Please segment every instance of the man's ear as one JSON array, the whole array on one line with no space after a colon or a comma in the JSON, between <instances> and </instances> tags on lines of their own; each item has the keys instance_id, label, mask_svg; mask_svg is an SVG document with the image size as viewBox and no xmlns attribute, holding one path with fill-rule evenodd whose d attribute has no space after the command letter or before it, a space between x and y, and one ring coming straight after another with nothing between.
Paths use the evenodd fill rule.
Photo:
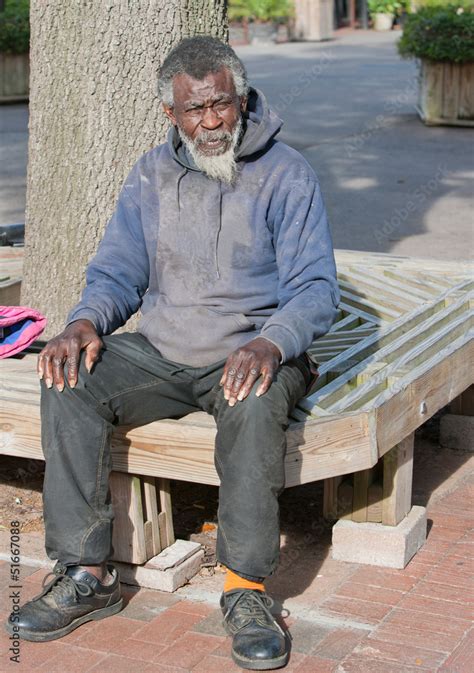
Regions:
<instances>
[{"instance_id":1,"label":"man's ear","mask_svg":"<svg viewBox=\"0 0 474 673\"><path fill-rule=\"evenodd\" d=\"M163 102L162 106L165 113L168 118L175 127L177 125L177 121L172 107L167 105Z\"/></svg>"},{"instance_id":2,"label":"man's ear","mask_svg":"<svg viewBox=\"0 0 474 673\"><path fill-rule=\"evenodd\" d=\"M240 99L240 108L241 112L245 112L247 108L248 97L246 96L241 96Z\"/></svg>"}]
</instances>

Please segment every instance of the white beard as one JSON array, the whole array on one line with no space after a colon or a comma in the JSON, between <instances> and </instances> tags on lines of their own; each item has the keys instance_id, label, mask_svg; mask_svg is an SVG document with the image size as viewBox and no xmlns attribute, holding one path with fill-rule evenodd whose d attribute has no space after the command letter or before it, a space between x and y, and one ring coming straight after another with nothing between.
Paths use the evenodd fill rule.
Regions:
<instances>
[{"instance_id":1,"label":"white beard","mask_svg":"<svg viewBox=\"0 0 474 673\"><path fill-rule=\"evenodd\" d=\"M212 179L220 180L225 183L231 185L235 182L237 175L237 162L235 156L235 149L240 138L242 127L242 120L240 117L232 134L225 131L205 131L198 137L201 141L211 138L221 138L229 143L228 148L224 151L217 149L215 154L205 154L200 151L199 146L200 144L198 140L193 140L187 136L183 129L178 124L178 131L181 139L195 162L196 167Z\"/></svg>"}]
</instances>

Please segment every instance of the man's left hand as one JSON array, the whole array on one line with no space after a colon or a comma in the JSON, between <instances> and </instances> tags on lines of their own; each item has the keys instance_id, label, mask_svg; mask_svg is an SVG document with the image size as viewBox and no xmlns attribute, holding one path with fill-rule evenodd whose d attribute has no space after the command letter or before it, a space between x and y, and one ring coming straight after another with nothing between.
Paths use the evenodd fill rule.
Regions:
<instances>
[{"instance_id":1,"label":"man's left hand","mask_svg":"<svg viewBox=\"0 0 474 673\"><path fill-rule=\"evenodd\" d=\"M237 401L242 401L250 392L256 380L262 375L262 381L256 392L256 396L261 396L268 390L278 369L281 356L280 350L270 341L262 337L258 337L230 354L226 362L220 384L224 389L224 396L230 406L234 406Z\"/></svg>"}]
</instances>

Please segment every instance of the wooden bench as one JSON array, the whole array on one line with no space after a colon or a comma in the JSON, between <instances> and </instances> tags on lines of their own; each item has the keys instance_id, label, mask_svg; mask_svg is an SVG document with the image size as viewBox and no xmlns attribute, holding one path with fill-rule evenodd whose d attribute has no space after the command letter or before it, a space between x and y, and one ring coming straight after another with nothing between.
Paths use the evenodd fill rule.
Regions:
<instances>
[{"instance_id":1,"label":"wooden bench","mask_svg":"<svg viewBox=\"0 0 474 673\"><path fill-rule=\"evenodd\" d=\"M373 521L396 526L411 509L413 446L413 433L424 421L472 386L474 352L472 334L472 271L468 264L336 250L339 280L342 297L337 321L327 335L317 340L310 349L320 363L319 387L311 397L301 400L294 412L287 432L286 485L290 486L325 479L324 516L334 519L349 518L357 522ZM180 420L162 420L136 429L118 428L113 438L113 469L111 487L116 514L114 529L115 560L141 564L173 541L169 479L218 485L213 457L216 428L212 416L196 412ZM36 354L30 353L0 362L0 453L30 458L42 458L40 439L39 387L35 372Z\"/></svg>"}]
</instances>

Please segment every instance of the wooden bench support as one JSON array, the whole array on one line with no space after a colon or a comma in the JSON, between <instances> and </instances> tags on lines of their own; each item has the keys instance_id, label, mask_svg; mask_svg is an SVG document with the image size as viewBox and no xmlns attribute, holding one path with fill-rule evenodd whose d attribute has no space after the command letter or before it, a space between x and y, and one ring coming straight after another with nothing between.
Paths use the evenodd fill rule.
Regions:
<instances>
[{"instance_id":1,"label":"wooden bench support","mask_svg":"<svg viewBox=\"0 0 474 673\"><path fill-rule=\"evenodd\" d=\"M324 479L323 508L323 517L329 520L334 520L338 518L338 489L343 477L340 476Z\"/></svg>"},{"instance_id":2,"label":"wooden bench support","mask_svg":"<svg viewBox=\"0 0 474 673\"><path fill-rule=\"evenodd\" d=\"M158 489L154 477L148 476L142 477L119 472L112 472L110 478L110 488L115 517L113 527L113 552L112 559L126 563L143 564L175 541L174 536L171 505L170 486L168 479L158 479Z\"/></svg>"},{"instance_id":3,"label":"wooden bench support","mask_svg":"<svg viewBox=\"0 0 474 673\"><path fill-rule=\"evenodd\" d=\"M376 480L368 487L367 508L367 521L377 523L382 523L383 488L382 480Z\"/></svg>"},{"instance_id":4,"label":"wooden bench support","mask_svg":"<svg viewBox=\"0 0 474 673\"><path fill-rule=\"evenodd\" d=\"M160 516L160 534L163 548L169 546L175 542L172 513L172 508L170 488L170 479L158 478L161 508Z\"/></svg>"},{"instance_id":5,"label":"wooden bench support","mask_svg":"<svg viewBox=\"0 0 474 673\"><path fill-rule=\"evenodd\" d=\"M471 385L459 395L453 399L448 409L448 413L441 416L440 423L440 444L442 447L474 452L474 385Z\"/></svg>"},{"instance_id":6,"label":"wooden bench support","mask_svg":"<svg viewBox=\"0 0 474 673\"><path fill-rule=\"evenodd\" d=\"M413 466L414 433L411 433L383 456L374 467L354 473L352 482L346 477L338 487L338 500L341 511L340 519L333 528L332 543L332 554L334 559L402 569L424 543L426 539L426 508L411 506ZM352 494L352 506L347 508L347 501Z\"/></svg>"},{"instance_id":7,"label":"wooden bench support","mask_svg":"<svg viewBox=\"0 0 474 673\"><path fill-rule=\"evenodd\" d=\"M369 521L395 526L407 515L411 508L414 432L384 455L374 467L356 472L351 476L333 478L325 480L324 515L328 518L348 519L360 523ZM338 516L328 516L336 511Z\"/></svg>"},{"instance_id":8,"label":"wooden bench support","mask_svg":"<svg viewBox=\"0 0 474 673\"><path fill-rule=\"evenodd\" d=\"M471 385L463 392L454 399L452 401L449 406L449 412L452 414L459 415L474 416L474 385Z\"/></svg>"},{"instance_id":9,"label":"wooden bench support","mask_svg":"<svg viewBox=\"0 0 474 673\"><path fill-rule=\"evenodd\" d=\"M373 468L359 471L354 474L354 484L352 512L352 521L361 522L367 521L368 490L373 480Z\"/></svg>"},{"instance_id":10,"label":"wooden bench support","mask_svg":"<svg viewBox=\"0 0 474 673\"><path fill-rule=\"evenodd\" d=\"M414 433L411 434L386 453L383 458L383 493L382 520L383 524L395 526L407 515L411 508L413 464Z\"/></svg>"},{"instance_id":11,"label":"wooden bench support","mask_svg":"<svg viewBox=\"0 0 474 673\"><path fill-rule=\"evenodd\" d=\"M338 517L336 518L343 519L352 520L353 500L354 495L353 478L353 474L348 477L344 477L338 489Z\"/></svg>"}]
</instances>

